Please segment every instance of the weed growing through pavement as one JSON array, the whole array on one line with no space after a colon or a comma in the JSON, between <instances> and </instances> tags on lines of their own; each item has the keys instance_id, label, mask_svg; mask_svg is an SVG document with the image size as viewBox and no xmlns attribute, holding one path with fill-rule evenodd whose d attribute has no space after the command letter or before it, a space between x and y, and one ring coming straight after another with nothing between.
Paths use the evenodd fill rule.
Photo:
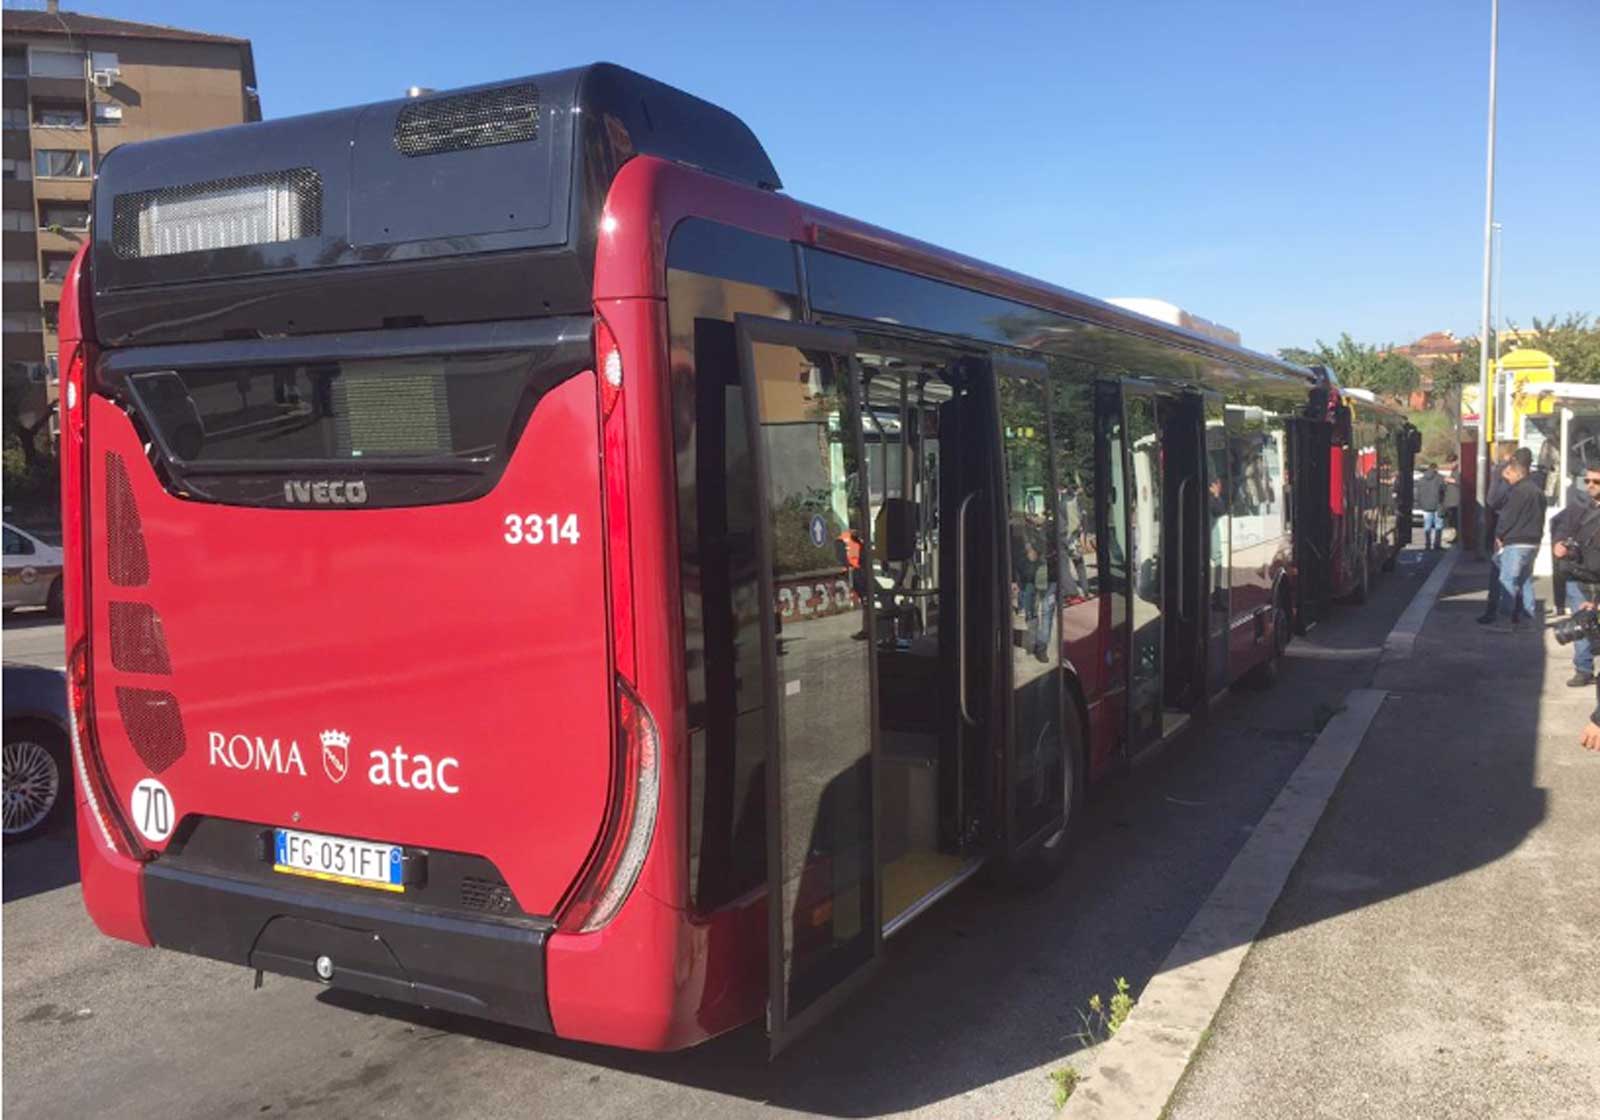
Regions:
<instances>
[{"instance_id":1,"label":"weed growing through pavement","mask_svg":"<svg viewBox=\"0 0 1600 1120\"><path fill-rule=\"evenodd\" d=\"M1082 1077L1075 1068L1068 1066L1051 1072L1049 1076L1054 1084L1053 1095L1052 1099L1054 1107L1059 1110L1067 1103Z\"/></svg>"},{"instance_id":2,"label":"weed growing through pavement","mask_svg":"<svg viewBox=\"0 0 1600 1120\"><path fill-rule=\"evenodd\" d=\"M1077 1012L1084 1029L1074 1037L1085 1047L1095 1045L1114 1036L1126 1020L1136 1002L1129 993L1129 985L1125 978L1119 977L1114 980L1114 992L1107 1003L1097 992L1091 996L1087 1005L1087 1012Z\"/></svg>"}]
</instances>

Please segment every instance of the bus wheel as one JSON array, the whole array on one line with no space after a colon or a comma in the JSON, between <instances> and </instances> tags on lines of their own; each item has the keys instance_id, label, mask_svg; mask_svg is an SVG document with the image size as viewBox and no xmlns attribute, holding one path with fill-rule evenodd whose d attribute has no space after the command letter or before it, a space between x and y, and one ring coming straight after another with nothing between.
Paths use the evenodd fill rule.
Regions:
<instances>
[{"instance_id":1,"label":"bus wheel","mask_svg":"<svg viewBox=\"0 0 1600 1120\"><path fill-rule=\"evenodd\" d=\"M1000 867L994 878L1008 887L1025 890L1042 888L1058 877L1069 862L1085 799L1085 734L1076 702L1068 699L1067 733L1063 737L1065 819L1061 828L1025 856L1011 860Z\"/></svg>"},{"instance_id":2,"label":"bus wheel","mask_svg":"<svg viewBox=\"0 0 1600 1120\"><path fill-rule=\"evenodd\" d=\"M1281 593L1276 599L1273 611L1272 651L1268 659L1250 670L1243 679L1244 683L1253 689L1262 690L1273 687L1278 681L1281 674L1282 663L1290 637L1291 618L1284 597Z\"/></svg>"}]
</instances>

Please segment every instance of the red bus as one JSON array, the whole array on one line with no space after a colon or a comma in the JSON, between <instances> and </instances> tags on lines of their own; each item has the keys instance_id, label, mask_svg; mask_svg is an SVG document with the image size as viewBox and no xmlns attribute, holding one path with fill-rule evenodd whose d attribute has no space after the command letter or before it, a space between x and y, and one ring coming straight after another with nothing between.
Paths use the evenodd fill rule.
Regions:
<instances>
[{"instance_id":1,"label":"red bus","mask_svg":"<svg viewBox=\"0 0 1600 1120\"><path fill-rule=\"evenodd\" d=\"M979 869L1036 880L1060 867L1086 787L1175 737L1234 681L1270 678L1294 625L1294 431L1329 425L1325 379L1295 367L789 199L757 138L730 113L621 68L601 65L482 87L116 148L97 179L92 241L67 278L62 321L67 630L84 900L102 931L126 939L595 1042L652 1050L685 1047L763 1015L779 1047L863 981L897 930Z\"/></svg>"},{"instance_id":2,"label":"red bus","mask_svg":"<svg viewBox=\"0 0 1600 1120\"><path fill-rule=\"evenodd\" d=\"M1392 570L1399 552L1411 541L1413 469L1421 434L1400 411L1379 402L1371 391L1341 386L1331 370L1313 367L1324 383L1304 422L1295 426L1295 461L1301 464L1304 477L1296 481L1309 494L1327 494L1327 502L1307 501L1296 529L1296 622L1302 631L1324 617L1332 600L1364 603L1377 572Z\"/></svg>"}]
</instances>

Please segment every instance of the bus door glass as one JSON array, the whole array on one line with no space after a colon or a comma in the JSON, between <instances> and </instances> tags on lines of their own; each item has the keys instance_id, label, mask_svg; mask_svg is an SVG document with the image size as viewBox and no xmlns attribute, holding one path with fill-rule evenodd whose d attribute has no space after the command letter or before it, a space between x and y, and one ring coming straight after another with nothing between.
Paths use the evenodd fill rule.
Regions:
<instances>
[{"instance_id":1,"label":"bus door glass","mask_svg":"<svg viewBox=\"0 0 1600 1120\"><path fill-rule=\"evenodd\" d=\"M768 1028L774 1053L807 1029L868 976L881 951L881 927L877 844L878 810L872 598L862 577L872 541L862 498L860 425L856 413L852 333L739 314L736 325L757 493L766 711L769 952Z\"/></svg>"},{"instance_id":2,"label":"bus door glass","mask_svg":"<svg viewBox=\"0 0 1600 1120\"><path fill-rule=\"evenodd\" d=\"M1060 676L1064 595L1083 599L1084 564L1061 540L1064 523L1076 524L1079 520L1053 466L1048 382L1044 365L996 355L995 368L1005 469L1006 512L1009 564L1007 583L1009 625L1005 629L1011 703L1008 766L1009 806L1009 844L1014 850L1061 820L1065 807L1063 708Z\"/></svg>"},{"instance_id":3,"label":"bus door glass","mask_svg":"<svg viewBox=\"0 0 1600 1120\"><path fill-rule=\"evenodd\" d=\"M1148 387L1124 382L1125 441L1127 452L1130 581L1132 586L1131 645L1128 700L1130 749L1135 751L1162 738L1162 692L1165 597L1164 593L1162 523L1163 494L1160 443L1155 396Z\"/></svg>"},{"instance_id":4,"label":"bus door glass","mask_svg":"<svg viewBox=\"0 0 1600 1120\"><path fill-rule=\"evenodd\" d=\"M1132 651L1129 686L1130 744L1135 751L1176 732L1197 700L1197 674L1205 625L1201 602L1205 581L1201 494L1204 484L1204 414L1199 396L1127 380L1123 386L1130 483L1130 549L1132 584Z\"/></svg>"},{"instance_id":5,"label":"bus door glass","mask_svg":"<svg viewBox=\"0 0 1600 1120\"><path fill-rule=\"evenodd\" d=\"M864 336L858 353L865 498L873 532L862 578L873 594L880 805L878 834L885 938L892 935L931 902L977 869L996 834L993 743L1005 724L994 698L998 681L997 573L1002 567L1003 534L995 511L996 429L991 370L983 359L930 342Z\"/></svg>"},{"instance_id":6,"label":"bus door glass","mask_svg":"<svg viewBox=\"0 0 1600 1120\"><path fill-rule=\"evenodd\" d=\"M1208 622L1207 655L1207 694L1216 696L1228 683L1228 650L1231 607L1229 595L1230 583L1231 523L1228 499L1231 487L1230 463L1225 428L1224 401L1218 393L1205 393L1204 398L1204 448L1205 492L1203 499L1205 510L1207 570L1206 597Z\"/></svg>"}]
</instances>

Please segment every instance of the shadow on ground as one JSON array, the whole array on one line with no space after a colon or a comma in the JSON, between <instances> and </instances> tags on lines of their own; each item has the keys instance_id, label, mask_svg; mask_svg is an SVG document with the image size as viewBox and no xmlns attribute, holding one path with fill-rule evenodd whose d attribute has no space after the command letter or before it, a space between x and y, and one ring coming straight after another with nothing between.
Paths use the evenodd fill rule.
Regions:
<instances>
[{"instance_id":1,"label":"shadow on ground","mask_svg":"<svg viewBox=\"0 0 1600 1120\"><path fill-rule=\"evenodd\" d=\"M66 826L27 843L6 845L3 854L3 878L0 882L0 893L6 903L79 882L76 840L69 820Z\"/></svg>"},{"instance_id":2,"label":"shadow on ground","mask_svg":"<svg viewBox=\"0 0 1600 1120\"><path fill-rule=\"evenodd\" d=\"M681 1054L643 1055L577 1044L449 1015L408 1009L344 992L324 991L322 1001L365 1014L384 1016L498 1046L583 1063L599 1074L609 1070L801 1112L844 1117L871 1116L930 1106L984 1115L983 1093L1011 1077L1036 1077L1040 1105L1049 1101L1050 1085L1036 1070L1059 1063L1082 1046L1080 1011L1093 993L1108 994L1115 977L1127 977L1135 993L1144 987L1349 689L1371 685L1384 638L1437 559L1412 550L1361 610L1342 609L1298 643L1278 687L1268 693L1236 693L1217 707L1208 726L1130 777L1103 790L1087 811L1072 865L1059 881L1036 893L1016 894L974 885L962 889L888 945L885 966L864 992L831 1020L769 1063L763 1030L753 1025ZM1296 916L1306 923L1426 886L1502 856L1542 819L1542 802L1531 784L1530 729L1514 730L1527 713L1509 712L1502 747L1474 803L1433 806L1460 841L1423 850L1397 843L1364 869L1353 869L1348 889L1326 895L1327 907ZM1430 787L1424 775L1407 774L1385 811L1411 816L1461 781L1459 774ZM676 1097L660 1114L700 1115L708 1097ZM1482 667L1462 663L1461 687L1481 687Z\"/></svg>"}]
</instances>

